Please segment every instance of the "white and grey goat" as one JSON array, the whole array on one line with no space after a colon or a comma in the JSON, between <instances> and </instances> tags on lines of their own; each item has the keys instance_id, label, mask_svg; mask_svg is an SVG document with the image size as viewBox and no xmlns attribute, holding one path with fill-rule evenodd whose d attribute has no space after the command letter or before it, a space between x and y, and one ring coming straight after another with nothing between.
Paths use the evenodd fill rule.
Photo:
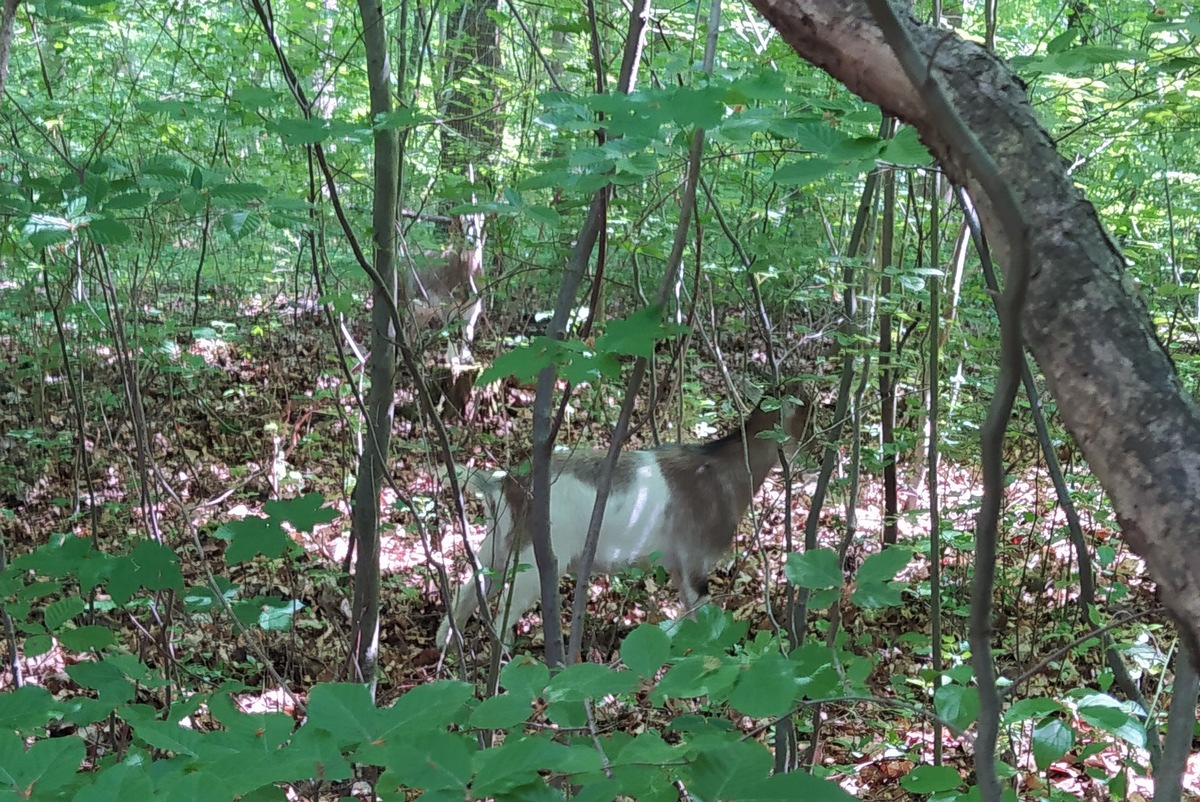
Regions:
<instances>
[{"instance_id":1,"label":"white and grey goat","mask_svg":"<svg viewBox=\"0 0 1200 802\"><path fill-rule=\"evenodd\" d=\"M701 444L667 445L651 450L628 450L619 455L606 504L593 569L597 573L610 573L632 565L647 565L655 556L667 570L680 591L685 610L692 611L707 599L708 573L729 549L743 515L768 473L778 464L780 447L789 458L809 431L811 405L788 399L772 410L760 404L742 424L720 439ZM470 475L467 484L486 499L490 528L476 555L485 570L475 573L485 598L494 599L512 565L537 566L528 532L530 499L526 484L511 475L500 478L477 472ZM555 455L552 460L550 522L552 544L561 572L570 572L581 557L606 451L590 449ZM539 600L539 574L535 568L515 573L508 612L498 617L499 631L507 636L510 626ZM455 628L460 631L477 607L480 596L473 581L466 581L457 592L452 606ZM445 617L436 636L439 646L448 642L451 618ZM782 442L769 434L777 430L786 438Z\"/></svg>"}]
</instances>

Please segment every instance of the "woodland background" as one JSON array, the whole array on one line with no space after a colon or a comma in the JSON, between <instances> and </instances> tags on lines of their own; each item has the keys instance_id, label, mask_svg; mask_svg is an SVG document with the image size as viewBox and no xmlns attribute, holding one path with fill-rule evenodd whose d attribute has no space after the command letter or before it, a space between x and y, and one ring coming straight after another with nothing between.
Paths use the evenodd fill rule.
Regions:
<instances>
[{"instance_id":1,"label":"woodland background","mask_svg":"<svg viewBox=\"0 0 1200 802\"><path fill-rule=\"evenodd\" d=\"M1149 798L1153 765L1161 800L1197 793L1195 690L1175 628L1033 365L1008 423L996 551L975 549L983 486L979 442L1002 360L995 271L972 215L915 133L798 58L750 5L444 2L365 4L8 0L0 42L5 153L0 169L0 591L5 658L0 699L0 796L18 799L535 799L975 799L978 698L971 627L982 621L1000 679L999 758L1008 799ZM578 582L590 603L580 651L563 653L535 614L523 622L511 661L477 630L445 658L432 642L447 585L467 576L463 534L479 542L483 509L442 482L444 462L513 469L547 441L533 414L564 416L557 442L609 445L626 399L633 447L710 439L737 424L747 388L799 377L820 396L820 435L758 497L734 555L713 576L714 606L683 622L657 569ZM1200 370L1200 221L1195 164L1198 22L1183 4L916 5L915 16L994 51L1021 78L1063 164L1123 254L1127 279L1189 394ZM459 326L417 326L403 292L391 300L402 326L391 334L389 240L413 252L450 246L454 219L486 214L481 287L486 309L468 366L447 364L442 353ZM969 602L979 558L996 559L992 620Z\"/></svg>"}]
</instances>

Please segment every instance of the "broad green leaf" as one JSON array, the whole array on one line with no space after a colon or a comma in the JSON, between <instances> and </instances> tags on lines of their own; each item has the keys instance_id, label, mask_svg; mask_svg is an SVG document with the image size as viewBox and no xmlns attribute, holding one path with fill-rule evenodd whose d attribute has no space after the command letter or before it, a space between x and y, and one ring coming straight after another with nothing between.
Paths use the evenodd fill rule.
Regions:
<instances>
[{"instance_id":1,"label":"broad green leaf","mask_svg":"<svg viewBox=\"0 0 1200 802\"><path fill-rule=\"evenodd\" d=\"M325 506L326 500L322 494L314 492L290 499L267 501L262 509L273 519L288 522L299 532L313 533L316 526L333 522L339 516L335 509Z\"/></svg>"},{"instance_id":2,"label":"broad green leaf","mask_svg":"<svg viewBox=\"0 0 1200 802\"><path fill-rule=\"evenodd\" d=\"M842 165L840 161L819 157L810 157L799 161L793 161L781 167L775 171L770 180L775 183L785 186L806 186L828 177L841 169Z\"/></svg>"},{"instance_id":3,"label":"broad green leaf","mask_svg":"<svg viewBox=\"0 0 1200 802\"><path fill-rule=\"evenodd\" d=\"M154 541L144 540L138 543L129 555L115 558L108 588L114 602L122 606L141 588L151 591L166 590L182 591L184 586L178 557L173 550Z\"/></svg>"},{"instance_id":4,"label":"broad green leaf","mask_svg":"<svg viewBox=\"0 0 1200 802\"><path fill-rule=\"evenodd\" d=\"M1061 758L1075 746L1075 732L1061 720L1057 718L1049 718L1033 728L1032 737L1033 752L1038 769L1043 772L1054 762Z\"/></svg>"},{"instance_id":5,"label":"broad green leaf","mask_svg":"<svg viewBox=\"0 0 1200 802\"><path fill-rule=\"evenodd\" d=\"M484 700L468 719L468 726L481 729L509 729L523 723L532 715L531 699L526 696L507 693L497 695Z\"/></svg>"},{"instance_id":6,"label":"broad green leaf","mask_svg":"<svg viewBox=\"0 0 1200 802\"><path fill-rule=\"evenodd\" d=\"M802 771L795 771L781 774L776 774L758 782L749 784L730 797L731 802L796 802L801 799L805 802L859 802L856 798L831 781L824 780Z\"/></svg>"},{"instance_id":7,"label":"broad green leaf","mask_svg":"<svg viewBox=\"0 0 1200 802\"><path fill-rule=\"evenodd\" d=\"M246 202L260 199L266 197L269 193L265 187L256 183L227 183L213 186L209 188L210 197Z\"/></svg>"},{"instance_id":8,"label":"broad green leaf","mask_svg":"<svg viewBox=\"0 0 1200 802\"><path fill-rule=\"evenodd\" d=\"M225 559L228 564L233 565L247 561L259 555L269 558L277 558L287 552L294 542L275 519L248 516L240 520L229 521L222 525L214 532L213 537L230 541L225 551Z\"/></svg>"},{"instance_id":9,"label":"broad green leaf","mask_svg":"<svg viewBox=\"0 0 1200 802\"><path fill-rule=\"evenodd\" d=\"M961 787L964 782L957 770L949 766L922 765L915 768L900 779L900 784L905 790L915 794L930 794L948 791Z\"/></svg>"},{"instance_id":10,"label":"broad green leaf","mask_svg":"<svg viewBox=\"0 0 1200 802\"><path fill-rule=\"evenodd\" d=\"M695 611L694 615L674 622L668 633L671 637L672 655L681 655L703 653L717 653L722 654L745 636L748 626L747 621L734 618L732 614L717 605L708 604Z\"/></svg>"},{"instance_id":11,"label":"broad green leaf","mask_svg":"<svg viewBox=\"0 0 1200 802\"><path fill-rule=\"evenodd\" d=\"M660 626L649 624L641 624L627 635L621 645L620 653L622 661L633 671L644 678L651 679L667 660L670 654L670 639Z\"/></svg>"},{"instance_id":12,"label":"broad green leaf","mask_svg":"<svg viewBox=\"0 0 1200 802\"><path fill-rule=\"evenodd\" d=\"M1146 732L1142 722L1121 703L1106 694L1090 692L1080 695L1076 703L1080 717L1088 723L1122 739L1138 748L1145 748Z\"/></svg>"},{"instance_id":13,"label":"broad green leaf","mask_svg":"<svg viewBox=\"0 0 1200 802\"><path fill-rule=\"evenodd\" d=\"M114 656L110 656L106 659L94 662L83 662L67 667L66 671L71 678L81 686L96 690L101 701L105 702L111 709L134 698L135 688L134 684L120 666Z\"/></svg>"},{"instance_id":14,"label":"broad green leaf","mask_svg":"<svg viewBox=\"0 0 1200 802\"><path fill-rule=\"evenodd\" d=\"M954 684L949 684L939 687L934 693L934 707L939 717L960 729L964 729L971 725L976 720L979 710L978 694L977 689Z\"/></svg>"},{"instance_id":15,"label":"broad green leaf","mask_svg":"<svg viewBox=\"0 0 1200 802\"><path fill-rule=\"evenodd\" d=\"M124 800L128 802L153 798L153 788L150 775L144 762L136 757L130 757L121 763L108 767L94 775L94 782L83 788L77 793L72 802L114 802L114 800Z\"/></svg>"},{"instance_id":16,"label":"broad green leaf","mask_svg":"<svg viewBox=\"0 0 1200 802\"><path fill-rule=\"evenodd\" d=\"M909 565L912 559L912 551L904 547L891 546L878 553L870 556L863 561L855 576L857 582L886 582L894 580L899 572Z\"/></svg>"},{"instance_id":17,"label":"broad green leaf","mask_svg":"<svg viewBox=\"0 0 1200 802\"><path fill-rule=\"evenodd\" d=\"M322 683L311 687L307 710L308 719L306 726L323 729L333 736L340 746L369 741L377 738L382 729L380 712L375 706L365 685L354 683Z\"/></svg>"},{"instance_id":18,"label":"broad green leaf","mask_svg":"<svg viewBox=\"0 0 1200 802\"><path fill-rule=\"evenodd\" d=\"M502 686L514 695L522 695L531 700L542 695L545 687L549 680L549 670L545 664L527 655L518 655L501 670L500 682Z\"/></svg>"},{"instance_id":19,"label":"broad green leaf","mask_svg":"<svg viewBox=\"0 0 1200 802\"><path fill-rule=\"evenodd\" d=\"M67 629L58 633L59 640L66 649L77 652L102 649L116 644L116 638L114 632L106 627L98 626L84 626L73 629Z\"/></svg>"},{"instance_id":20,"label":"broad green leaf","mask_svg":"<svg viewBox=\"0 0 1200 802\"><path fill-rule=\"evenodd\" d=\"M90 240L101 245L113 245L125 242L132 238L132 231L123 222L104 216L99 216L89 222L85 230Z\"/></svg>"},{"instance_id":21,"label":"broad green leaf","mask_svg":"<svg viewBox=\"0 0 1200 802\"><path fill-rule=\"evenodd\" d=\"M382 710L382 719L388 731L407 733L424 730L438 730L457 720L467 701L473 696L474 690L469 684L458 681L443 680L416 686L408 691L391 706Z\"/></svg>"},{"instance_id":22,"label":"broad green leaf","mask_svg":"<svg viewBox=\"0 0 1200 802\"><path fill-rule=\"evenodd\" d=\"M154 197L146 192L134 191L115 196L111 198L105 203L103 208L107 211L118 211L140 209L150 204Z\"/></svg>"},{"instance_id":23,"label":"broad green leaf","mask_svg":"<svg viewBox=\"0 0 1200 802\"><path fill-rule=\"evenodd\" d=\"M818 548L805 552L794 552L788 555L785 567L785 573L789 581L796 586L813 590L839 587L843 580L843 576L836 551L830 548Z\"/></svg>"},{"instance_id":24,"label":"broad green leaf","mask_svg":"<svg viewBox=\"0 0 1200 802\"><path fill-rule=\"evenodd\" d=\"M522 213L538 224L555 227L562 223L562 218L558 211L549 206L540 205L521 206Z\"/></svg>"},{"instance_id":25,"label":"broad green leaf","mask_svg":"<svg viewBox=\"0 0 1200 802\"><path fill-rule=\"evenodd\" d=\"M927 148L920 142L917 131L914 127L906 126L899 130L891 140L885 140L879 157L881 161L901 166L926 166L932 163L933 159Z\"/></svg>"},{"instance_id":26,"label":"broad green leaf","mask_svg":"<svg viewBox=\"0 0 1200 802\"><path fill-rule=\"evenodd\" d=\"M724 693L737 679L741 668L738 662L723 654L706 654L678 659L658 684L654 692L656 702L668 697L685 699Z\"/></svg>"},{"instance_id":27,"label":"broad green leaf","mask_svg":"<svg viewBox=\"0 0 1200 802\"><path fill-rule=\"evenodd\" d=\"M465 733L428 732L416 737L400 737L375 756L385 758L378 764L386 767L385 777L399 786L419 790L457 789L461 800L473 774L473 760L476 753L475 737Z\"/></svg>"},{"instance_id":28,"label":"broad green leaf","mask_svg":"<svg viewBox=\"0 0 1200 802\"><path fill-rule=\"evenodd\" d=\"M35 685L24 685L14 690L8 690L0 695L0 732L10 733L15 732L23 733L33 728L43 727L59 708L59 704L46 689Z\"/></svg>"},{"instance_id":29,"label":"broad green leaf","mask_svg":"<svg viewBox=\"0 0 1200 802\"><path fill-rule=\"evenodd\" d=\"M49 792L71 782L85 757L85 745L82 739L74 737L45 739L36 742L27 750L21 738L12 733L0 732L0 790L13 799L26 799L25 793L36 787L37 793L34 799L50 799L55 798Z\"/></svg>"},{"instance_id":30,"label":"broad green leaf","mask_svg":"<svg viewBox=\"0 0 1200 802\"><path fill-rule=\"evenodd\" d=\"M622 319L610 321L604 334L597 339L596 349L631 356L641 356L649 359L653 354L656 341L687 332L686 328L662 321L662 309L657 306L649 306Z\"/></svg>"},{"instance_id":31,"label":"broad green leaf","mask_svg":"<svg viewBox=\"0 0 1200 802\"><path fill-rule=\"evenodd\" d=\"M400 107L387 114L377 115L375 122L376 130L388 130L406 128L431 122L434 118L406 107Z\"/></svg>"},{"instance_id":32,"label":"broad green leaf","mask_svg":"<svg viewBox=\"0 0 1200 802\"><path fill-rule=\"evenodd\" d=\"M771 753L756 741L733 740L722 742L713 740L706 743L706 747L696 755L691 767L691 781L687 784L690 791L702 799L723 800L737 800L745 789L763 781L768 777L772 763Z\"/></svg>"},{"instance_id":33,"label":"broad green leaf","mask_svg":"<svg viewBox=\"0 0 1200 802\"><path fill-rule=\"evenodd\" d=\"M1036 718L1042 718L1051 714L1065 712L1065 707L1060 703L1052 699L1040 698L1036 699L1022 699L1015 702L1005 711L1002 720L1004 724L1009 725Z\"/></svg>"},{"instance_id":34,"label":"broad green leaf","mask_svg":"<svg viewBox=\"0 0 1200 802\"><path fill-rule=\"evenodd\" d=\"M541 782L540 772L547 770L568 774L596 771L600 766L599 755L590 747L574 748L559 744L543 736L511 736L498 747L477 753L475 761L476 775L472 785L473 795L477 798L496 796L536 781Z\"/></svg>"},{"instance_id":35,"label":"broad green leaf","mask_svg":"<svg viewBox=\"0 0 1200 802\"><path fill-rule=\"evenodd\" d=\"M44 615L44 620L46 628L51 631L55 631L84 611L86 606L83 600L76 596L69 596L53 603L46 608Z\"/></svg>"},{"instance_id":36,"label":"broad green leaf","mask_svg":"<svg viewBox=\"0 0 1200 802\"><path fill-rule=\"evenodd\" d=\"M630 671L614 669L602 664L592 663L576 663L564 669L552 677L545 690L544 696L548 702L571 701L581 701L587 699L597 699L612 694L628 693L636 688L639 681L637 675Z\"/></svg>"},{"instance_id":37,"label":"broad green leaf","mask_svg":"<svg viewBox=\"0 0 1200 802\"><path fill-rule=\"evenodd\" d=\"M790 710L794 704L798 690L793 663L772 650L753 660L747 668L741 672L737 685L730 695L729 701L740 712L755 718L776 717Z\"/></svg>"}]
</instances>

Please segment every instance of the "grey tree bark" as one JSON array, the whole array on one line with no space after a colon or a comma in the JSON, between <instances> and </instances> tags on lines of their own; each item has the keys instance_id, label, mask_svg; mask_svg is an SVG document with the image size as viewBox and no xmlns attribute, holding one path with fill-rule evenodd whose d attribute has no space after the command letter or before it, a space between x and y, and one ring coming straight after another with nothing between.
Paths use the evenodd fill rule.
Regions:
<instances>
[{"instance_id":1,"label":"grey tree bark","mask_svg":"<svg viewBox=\"0 0 1200 802\"><path fill-rule=\"evenodd\" d=\"M351 530L357 546L353 607L353 651L356 679L375 687L379 640L380 569L379 496L388 461L394 408L397 333L392 325L398 284L395 263L395 226L397 199L398 137L394 128L377 130L374 135L374 259L369 370L371 383L367 400L367 432L357 474ZM384 19L378 0L359 0L367 64L371 111L373 116L390 113L392 81Z\"/></svg>"},{"instance_id":2,"label":"grey tree bark","mask_svg":"<svg viewBox=\"0 0 1200 802\"><path fill-rule=\"evenodd\" d=\"M1111 497L1126 540L1144 559L1193 654L1200 654L1200 437L1200 410L1183 390L1170 359L1158 343L1144 307L1123 271L1121 256L1100 223L1092 205L1077 192L1052 141L1034 113L1022 82L998 59L976 44L920 24L898 11L920 53L930 62L933 77L1006 179L1028 219L1048 222L1034 229L1029 240L1030 276L1022 322L1026 345L1041 367L1065 423ZM952 180L969 191L1001 264L1008 265L1014 244L1007 240L992 199L965 167L963 155L947 142L945 123L928 109L889 48L863 0L751 0L798 54L829 73L858 95L914 126Z\"/></svg>"}]
</instances>

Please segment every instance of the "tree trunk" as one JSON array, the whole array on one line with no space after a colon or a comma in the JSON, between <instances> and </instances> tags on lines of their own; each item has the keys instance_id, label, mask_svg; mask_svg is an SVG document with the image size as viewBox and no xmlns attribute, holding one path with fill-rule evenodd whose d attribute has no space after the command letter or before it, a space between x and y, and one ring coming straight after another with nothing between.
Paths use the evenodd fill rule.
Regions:
<instances>
[{"instance_id":1,"label":"tree trunk","mask_svg":"<svg viewBox=\"0 0 1200 802\"><path fill-rule=\"evenodd\" d=\"M356 552L353 610L353 645L356 680L375 687L379 637L380 572L379 499L382 479L387 469L394 408L396 349L391 313L397 291L394 242L397 190L398 138L394 128L377 130L374 135L374 263L370 369L371 383L367 400L367 431L357 476L352 523ZM372 117L391 112L391 74L382 9L375 0L360 0Z\"/></svg>"},{"instance_id":2,"label":"tree trunk","mask_svg":"<svg viewBox=\"0 0 1200 802\"><path fill-rule=\"evenodd\" d=\"M1031 108L1023 83L999 60L975 44L918 23L901 10L901 20L924 59L935 59L932 75L975 138L995 162L1032 227L1029 232L1030 276L1022 323L1026 345L1038 361L1064 420L1112 500L1127 541L1146 561L1166 606L1174 613L1195 655L1200 634L1200 411L1181 386L1170 359L1158 343L1144 307L1123 272L1121 256L1099 222L1093 207L1077 193L1051 140ZM965 167L963 155L948 144L945 122L932 113L905 75L863 0L751 0L797 53L844 83L852 91L915 127L952 180L969 191L1000 262L1008 267L1015 243L1008 241L991 199Z\"/></svg>"}]
</instances>

